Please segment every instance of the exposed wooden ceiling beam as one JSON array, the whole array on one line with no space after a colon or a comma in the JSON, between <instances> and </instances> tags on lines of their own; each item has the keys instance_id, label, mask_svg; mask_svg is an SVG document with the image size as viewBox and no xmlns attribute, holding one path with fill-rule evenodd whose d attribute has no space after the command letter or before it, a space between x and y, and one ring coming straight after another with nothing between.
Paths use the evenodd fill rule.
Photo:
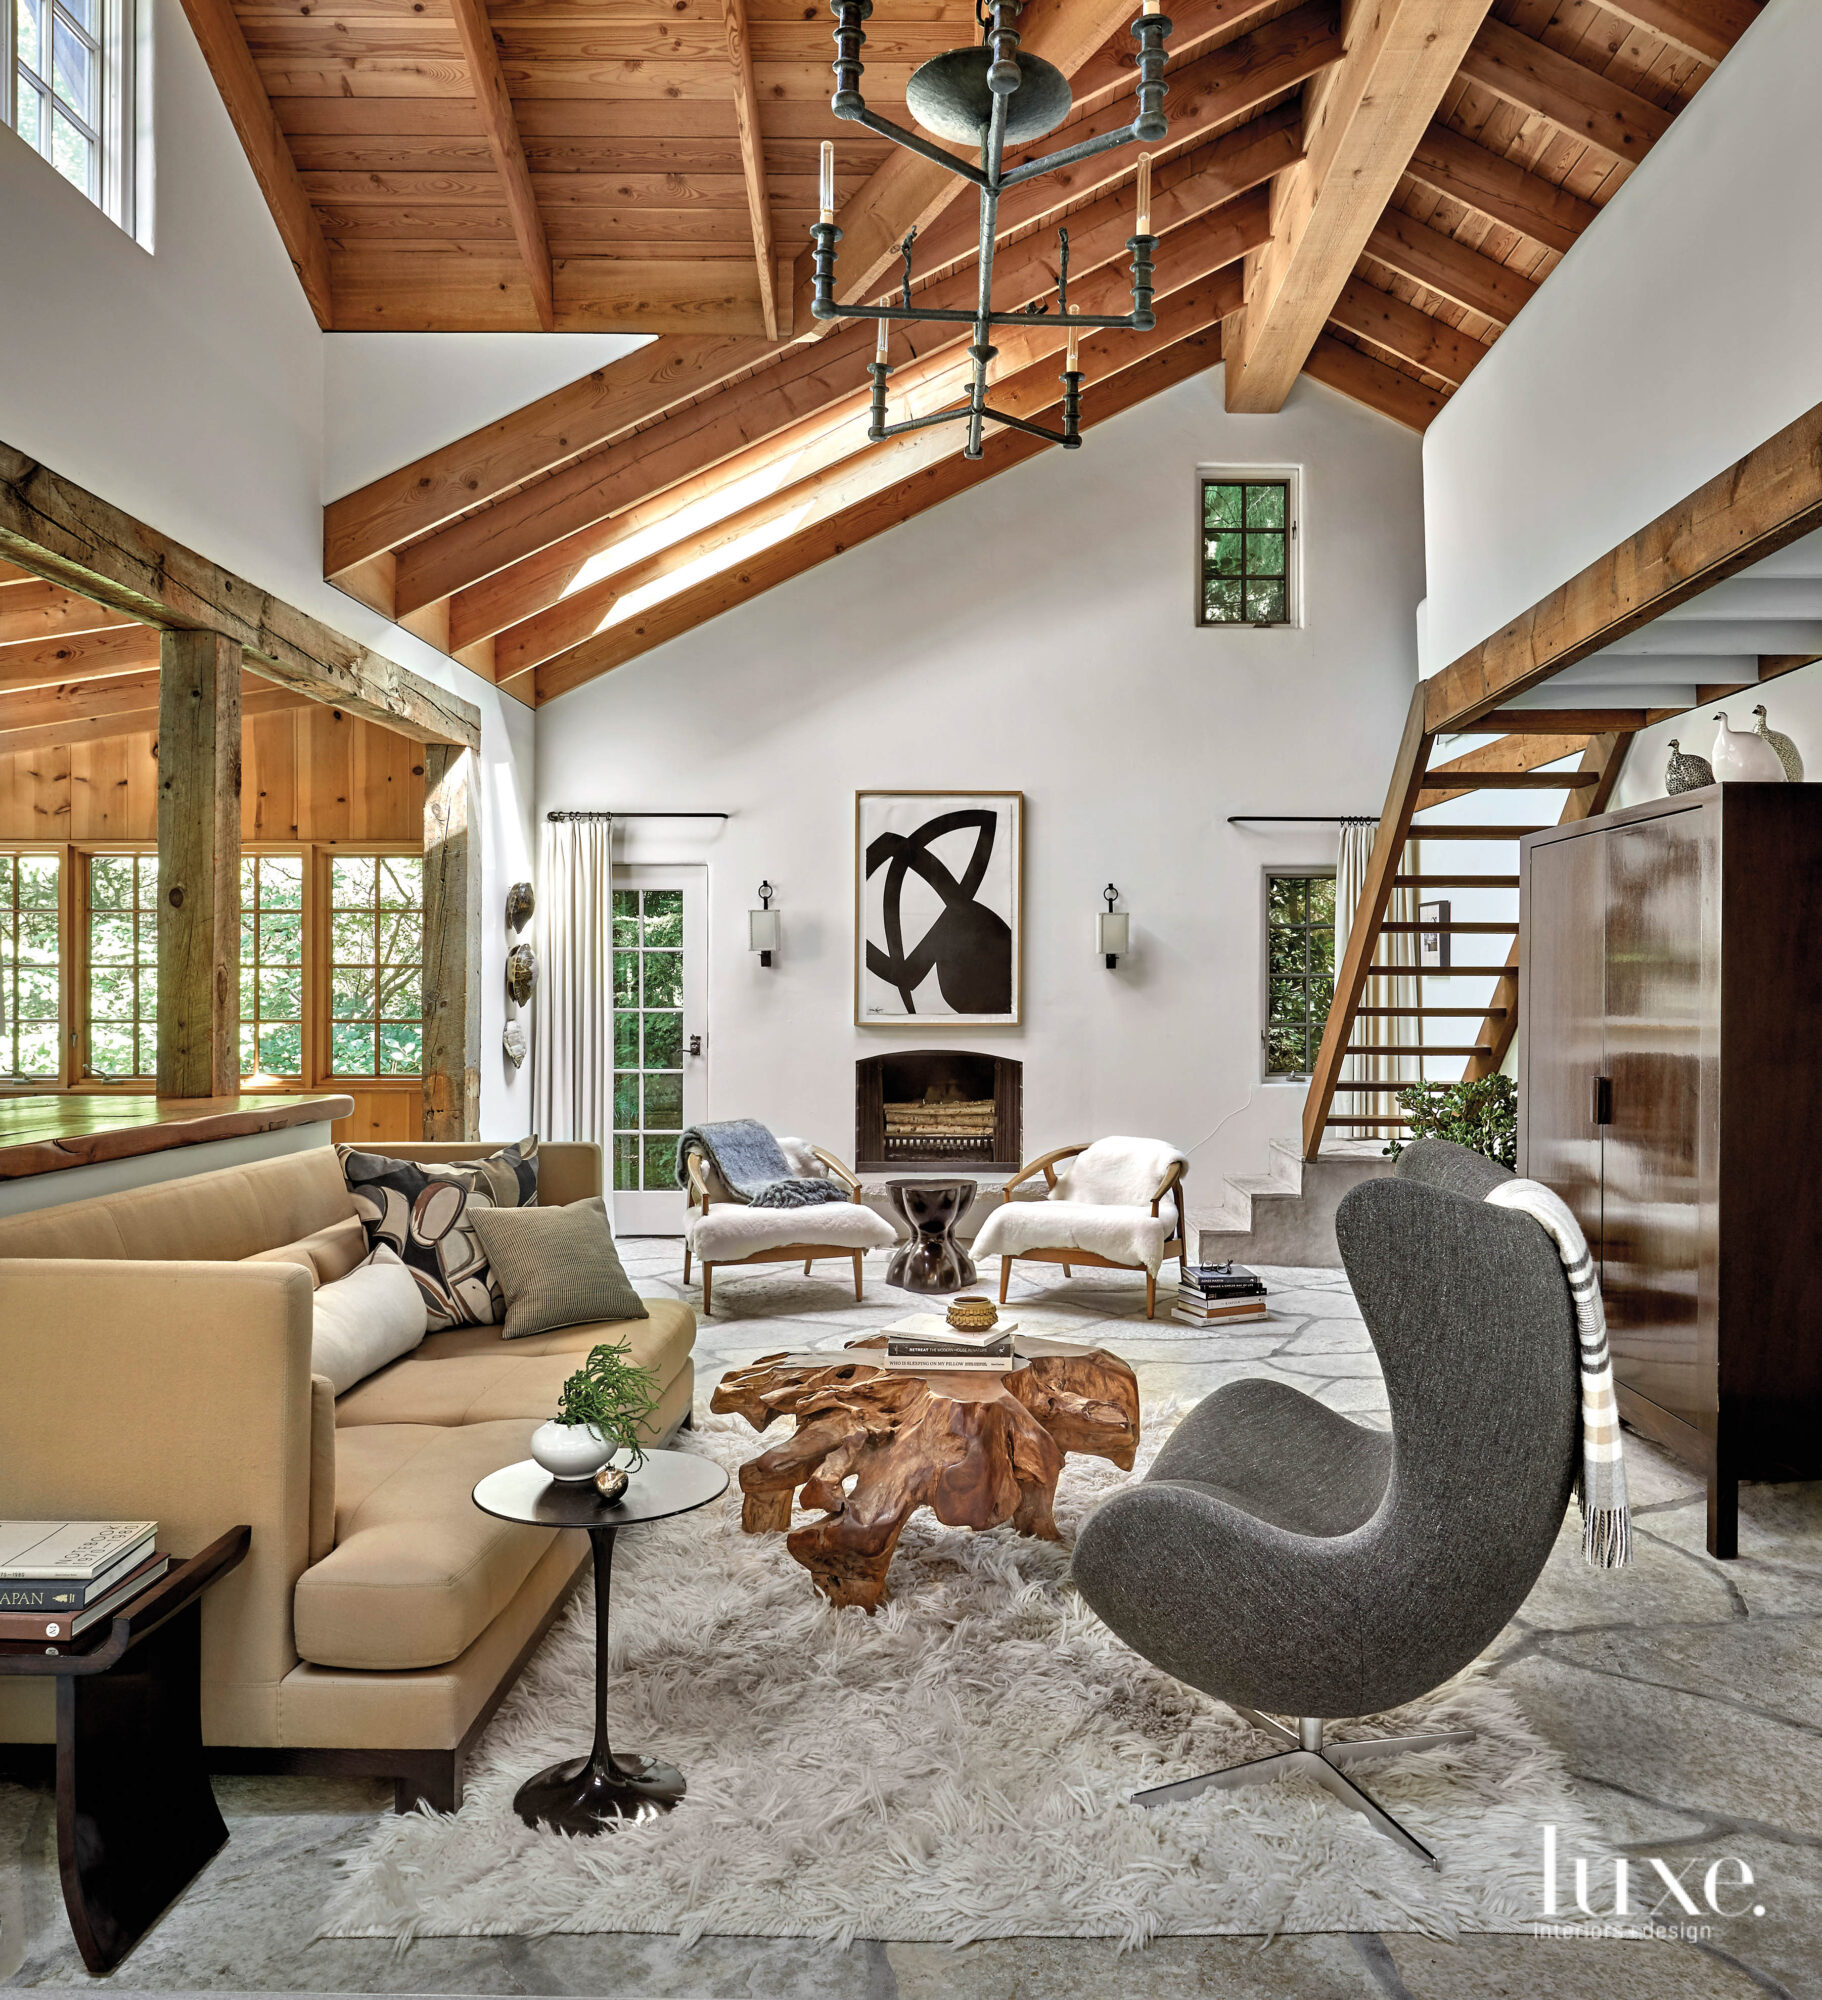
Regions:
<instances>
[{"instance_id":1,"label":"exposed wooden ceiling beam","mask_svg":"<svg viewBox=\"0 0 1822 2000\"><path fill-rule=\"evenodd\" d=\"M1711 64L1719 64L1760 12L1759 0L1601 0L1602 7L1676 47Z\"/></svg>"},{"instance_id":2,"label":"exposed wooden ceiling beam","mask_svg":"<svg viewBox=\"0 0 1822 2000\"><path fill-rule=\"evenodd\" d=\"M1340 59L1343 51L1336 0L1316 0L1169 74L1169 136L1154 156L1176 156L1199 139L1266 105ZM1057 215L1071 203L1129 179L1136 171L1138 148L1123 147L1010 190L1001 200L996 241ZM1277 111L1237 125L1216 142L1239 171L1249 148L1260 158L1261 179L1287 165L1286 134L1301 132L1301 107L1289 103ZM926 275L978 254L978 218L957 207L919 236L916 247L919 270ZM1130 123L1135 105L1122 97L1092 115L1068 123L1026 153L1059 151ZM1287 153L1290 163L1302 157L1300 142Z\"/></svg>"},{"instance_id":3,"label":"exposed wooden ceiling beam","mask_svg":"<svg viewBox=\"0 0 1822 2000\"><path fill-rule=\"evenodd\" d=\"M777 277L759 110L744 0L721 0L732 82L735 114L747 195L764 332L769 342L780 339Z\"/></svg>"},{"instance_id":4,"label":"exposed wooden ceiling beam","mask_svg":"<svg viewBox=\"0 0 1822 2000\"><path fill-rule=\"evenodd\" d=\"M1389 210L1369 234L1363 253L1423 287L1505 326L1510 324L1538 288L1528 278L1467 245L1400 212Z\"/></svg>"},{"instance_id":5,"label":"exposed wooden ceiling beam","mask_svg":"<svg viewBox=\"0 0 1822 2000\"><path fill-rule=\"evenodd\" d=\"M0 592L0 645L31 643L112 629L132 622L125 616L62 586L40 578L28 582L7 584Z\"/></svg>"},{"instance_id":6,"label":"exposed wooden ceiling beam","mask_svg":"<svg viewBox=\"0 0 1822 2000\"><path fill-rule=\"evenodd\" d=\"M335 323L330 255L314 208L303 187L289 147L231 0L182 0L186 14L316 320L325 331Z\"/></svg>"},{"instance_id":7,"label":"exposed wooden ceiling beam","mask_svg":"<svg viewBox=\"0 0 1822 2000\"><path fill-rule=\"evenodd\" d=\"M1326 333L1317 340L1305 364L1305 373L1413 430L1423 431L1448 399L1444 393Z\"/></svg>"},{"instance_id":8,"label":"exposed wooden ceiling beam","mask_svg":"<svg viewBox=\"0 0 1822 2000\"><path fill-rule=\"evenodd\" d=\"M1464 729L1488 711L1651 622L1656 617L1822 526L1822 405L1818 405L1581 571L1498 632L1471 648L1424 683L1425 710L1434 731Z\"/></svg>"},{"instance_id":9,"label":"exposed wooden ceiling beam","mask_svg":"<svg viewBox=\"0 0 1822 2000\"><path fill-rule=\"evenodd\" d=\"M1191 0L1171 8L1172 31L1169 44L1169 72L1180 69L1213 37L1231 38L1254 17L1270 10L1279 0ZM1093 109L1109 97L1132 92L1136 87L1137 43L1128 33L1116 32L1071 76L1072 95L1077 114ZM1175 124L1175 106L1170 113Z\"/></svg>"},{"instance_id":10,"label":"exposed wooden ceiling beam","mask_svg":"<svg viewBox=\"0 0 1822 2000\"><path fill-rule=\"evenodd\" d=\"M215 630L239 640L247 666L265 677L415 739L479 746L481 714L471 702L356 643L232 572L228 572L9 446L0 443L0 555L63 587L74 589L130 619L165 627Z\"/></svg>"},{"instance_id":11,"label":"exposed wooden ceiling beam","mask_svg":"<svg viewBox=\"0 0 1822 2000\"><path fill-rule=\"evenodd\" d=\"M865 387L864 367L874 348L874 327L865 322L849 326L818 347L805 347L754 379L707 398L596 458L579 462L400 552L395 571L396 603L406 609L452 593L451 644L459 647L495 629L505 607L522 617L540 601L554 603L598 544L590 534L597 524ZM1269 201L1263 188L1232 196L1218 155L1205 172L1200 151L1166 163L1154 177L1153 226L1165 233L1219 207L1240 253L1262 241L1269 226ZM1070 217L1072 273L1079 278L1124 254L1132 223L1130 204L1117 192L1102 196ZM1011 309L1045 297L1057 284L1056 244L1031 235L1010 246L996 268L998 305ZM967 326L926 325L894 331L894 353L923 355L967 338ZM917 294L920 306L972 306L975 290L972 270L962 270ZM482 578L537 557L505 596L467 597Z\"/></svg>"},{"instance_id":12,"label":"exposed wooden ceiling beam","mask_svg":"<svg viewBox=\"0 0 1822 2000\"><path fill-rule=\"evenodd\" d=\"M1559 252L1566 253L1600 212L1594 205L1440 124L1432 124L1420 139L1406 171L1426 187Z\"/></svg>"},{"instance_id":13,"label":"exposed wooden ceiling beam","mask_svg":"<svg viewBox=\"0 0 1822 2000\"><path fill-rule=\"evenodd\" d=\"M1344 286L1331 317L1334 324L1459 387L1488 350L1484 344L1355 275Z\"/></svg>"},{"instance_id":14,"label":"exposed wooden ceiling beam","mask_svg":"<svg viewBox=\"0 0 1822 2000\"><path fill-rule=\"evenodd\" d=\"M329 504L325 509L325 574L332 579L366 559L413 541L466 512L607 443L776 357L779 349L762 338L708 332L663 338ZM1034 30L1028 44L1070 74L1106 35L1095 28L1126 13L1106 0L1070 0ZM865 188L874 224L883 224L892 193L874 175ZM844 288L855 267L844 244ZM903 234L914 214L899 222L892 243ZM947 183L953 179L938 168L924 169Z\"/></svg>"},{"instance_id":15,"label":"exposed wooden ceiling beam","mask_svg":"<svg viewBox=\"0 0 1822 2000\"><path fill-rule=\"evenodd\" d=\"M649 605L589 642L535 670L539 705L887 529L1047 446L1024 432L1002 432L988 439L980 462L962 458L957 437L947 455L875 486L807 520L779 542L749 551L734 550L726 564ZM1091 379L1084 398L1084 431L1210 366L1218 357L1219 325L1205 318L1198 328L1172 330L1166 319L1188 322L1232 302L1231 281L1223 273L1161 308L1159 332L1147 337L1116 332L1082 344L1084 360L1119 369L1110 379ZM1048 364L1038 364L1020 413L1035 415L1052 406L1039 400L1058 392Z\"/></svg>"},{"instance_id":16,"label":"exposed wooden ceiling beam","mask_svg":"<svg viewBox=\"0 0 1822 2000\"><path fill-rule=\"evenodd\" d=\"M615 521L619 532L590 566L603 572L588 584L497 634L494 666L501 684L591 637L623 598L732 540L750 537L778 517L800 509L807 493L828 491L835 477L859 481L902 476L920 452L959 450L959 430L927 430L879 447L866 442L865 396L853 397L793 450L794 432L727 463ZM1169 308L1173 339L1182 336L1183 293L1224 269L1228 282L1206 296L1236 307L1244 296L1235 241L1218 210L1171 234L1170 284L1157 309ZM1050 315L1027 328L999 330L992 373L994 406L1023 414L1016 400L1039 382L1045 408L1057 395L1060 377L1038 365L1062 352L1066 323ZM930 364L896 372L889 386L892 421L934 414L965 397L969 350L963 345L942 349ZM1088 314L1119 310L1126 273L1110 267L1081 286L1078 304ZM743 499L741 473L762 469L775 449L778 476L769 488ZM1131 349L1135 362L1148 351L1148 338L1114 333L1096 351ZM664 547L650 551L651 532L669 519L680 525ZM618 564L611 559L616 546L629 552Z\"/></svg>"},{"instance_id":17,"label":"exposed wooden ceiling beam","mask_svg":"<svg viewBox=\"0 0 1822 2000\"><path fill-rule=\"evenodd\" d=\"M449 0L486 141L494 164L540 328L553 332L557 323L551 254L543 219L538 208L512 102L484 0Z\"/></svg>"},{"instance_id":18,"label":"exposed wooden ceiling beam","mask_svg":"<svg viewBox=\"0 0 1822 2000\"><path fill-rule=\"evenodd\" d=\"M54 686L78 678L91 681L142 671L159 664L161 636L156 628L124 621L101 631L52 639L0 645L0 692Z\"/></svg>"},{"instance_id":19,"label":"exposed wooden ceiling beam","mask_svg":"<svg viewBox=\"0 0 1822 2000\"><path fill-rule=\"evenodd\" d=\"M1225 342L1227 404L1231 411L1278 411L1308 358L1377 218L1391 197L1416 141L1433 115L1484 15L1489 0L1382 0L1353 10L1347 56L1306 87L1306 161L1285 177L1276 206L1273 239L1261 254L1247 304Z\"/></svg>"},{"instance_id":20,"label":"exposed wooden ceiling beam","mask_svg":"<svg viewBox=\"0 0 1822 2000\"><path fill-rule=\"evenodd\" d=\"M159 725L159 676L155 674L0 698L0 755L119 736L156 732ZM305 706L308 698L247 675L243 676L242 716L252 716Z\"/></svg>"},{"instance_id":21,"label":"exposed wooden ceiling beam","mask_svg":"<svg viewBox=\"0 0 1822 2000\"><path fill-rule=\"evenodd\" d=\"M1636 163L1667 130L1675 114L1492 17L1486 21L1461 60L1461 75L1523 110L1532 112L1623 162Z\"/></svg>"}]
</instances>

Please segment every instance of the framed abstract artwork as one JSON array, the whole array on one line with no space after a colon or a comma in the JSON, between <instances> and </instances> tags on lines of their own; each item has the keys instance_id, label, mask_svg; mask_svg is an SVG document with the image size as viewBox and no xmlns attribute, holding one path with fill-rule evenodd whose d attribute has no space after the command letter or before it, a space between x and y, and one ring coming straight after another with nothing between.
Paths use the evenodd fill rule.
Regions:
<instances>
[{"instance_id":1,"label":"framed abstract artwork","mask_svg":"<svg viewBox=\"0 0 1822 2000\"><path fill-rule=\"evenodd\" d=\"M855 1017L857 1025L899 1027L915 1019L951 1025L1018 1025L1021 1019L1023 794L1016 791L869 791L856 793Z\"/></svg>"}]
</instances>

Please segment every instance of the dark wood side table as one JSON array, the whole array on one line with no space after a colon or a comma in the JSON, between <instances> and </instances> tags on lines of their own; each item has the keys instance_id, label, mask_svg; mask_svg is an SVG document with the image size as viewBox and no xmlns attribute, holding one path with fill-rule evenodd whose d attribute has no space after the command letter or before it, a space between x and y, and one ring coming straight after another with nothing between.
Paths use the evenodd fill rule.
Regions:
<instances>
[{"instance_id":1,"label":"dark wood side table","mask_svg":"<svg viewBox=\"0 0 1822 2000\"><path fill-rule=\"evenodd\" d=\"M896 1250L884 1274L887 1285L921 1294L953 1293L977 1282L976 1266L955 1238L955 1230L968 1211L979 1189L973 1179L946 1177L891 1179L885 1184L890 1201L912 1230L911 1238Z\"/></svg>"},{"instance_id":2,"label":"dark wood side table","mask_svg":"<svg viewBox=\"0 0 1822 2000\"><path fill-rule=\"evenodd\" d=\"M230 1530L192 1558L180 1561L139 1597L65 1647L37 1641L0 1643L0 1675L56 1677L56 1792L60 1876L72 1930L88 1971L99 1976L115 1968L228 1839L204 1762L200 1718L200 1598L209 1585L242 1562L252 1533L244 1525Z\"/></svg>"},{"instance_id":3,"label":"dark wood side table","mask_svg":"<svg viewBox=\"0 0 1822 2000\"><path fill-rule=\"evenodd\" d=\"M603 1502L592 1484L557 1483L534 1460L520 1461L485 1477L473 1490L474 1504L497 1518L534 1525L586 1529L591 1537L595 1578L596 1670L594 1743L586 1756L561 1762L525 1781L514 1798L515 1811L526 1824L589 1836L620 1820L643 1820L672 1809L686 1793L685 1781L678 1769L642 1753L611 1750L607 1722L609 1608L613 1546L619 1530L701 1508L727 1491L729 1474L707 1459L674 1450L648 1450L619 1503Z\"/></svg>"}]
</instances>

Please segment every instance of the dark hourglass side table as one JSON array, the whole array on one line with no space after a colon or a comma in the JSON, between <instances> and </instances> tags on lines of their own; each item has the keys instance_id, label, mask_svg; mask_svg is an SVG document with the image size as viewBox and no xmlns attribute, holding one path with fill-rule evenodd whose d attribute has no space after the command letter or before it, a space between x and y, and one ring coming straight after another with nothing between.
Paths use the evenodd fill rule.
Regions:
<instances>
[{"instance_id":1,"label":"dark hourglass side table","mask_svg":"<svg viewBox=\"0 0 1822 2000\"><path fill-rule=\"evenodd\" d=\"M953 1293L974 1285L977 1275L975 1265L956 1239L954 1231L969 1209L978 1190L972 1178L891 1179L885 1184L890 1201L912 1230L911 1238L894 1252L885 1274L885 1282L892 1287L925 1294Z\"/></svg>"},{"instance_id":2,"label":"dark hourglass side table","mask_svg":"<svg viewBox=\"0 0 1822 2000\"><path fill-rule=\"evenodd\" d=\"M558 1484L533 1460L517 1462L486 1477L473 1489L474 1504L497 1518L539 1526L586 1529L591 1536L596 1594L596 1670L594 1743L588 1755L559 1763L525 1781L514 1798L515 1811L526 1824L591 1836L616 1821L645 1819L670 1810L686 1793L685 1779L676 1768L639 1752L614 1752L609 1745L607 1721L609 1608L613 1549L618 1531L704 1507L726 1491L730 1475L712 1462L684 1451L650 1450L618 1504L604 1502L591 1484Z\"/></svg>"}]
</instances>

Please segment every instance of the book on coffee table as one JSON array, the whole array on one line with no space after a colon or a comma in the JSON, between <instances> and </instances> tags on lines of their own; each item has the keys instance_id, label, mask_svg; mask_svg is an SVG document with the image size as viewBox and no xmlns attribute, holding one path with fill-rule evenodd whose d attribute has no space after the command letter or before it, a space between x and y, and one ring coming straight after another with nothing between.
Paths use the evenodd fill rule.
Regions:
<instances>
[{"instance_id":1,"label":"book on coffee table","mask_svg":"<svg viewBox=\"0 0 1822 2000\"><path fill-rule=\"evenodd\" d=\"M884 1328L890 1356L1001 1356L1010 1353L1010 1336L1016 1329L1017 1321L999 1320L991 1327L982 1329L956 1329L944 1317L934 1314L913 1314Z\"/></svg>"}]
</instances>

